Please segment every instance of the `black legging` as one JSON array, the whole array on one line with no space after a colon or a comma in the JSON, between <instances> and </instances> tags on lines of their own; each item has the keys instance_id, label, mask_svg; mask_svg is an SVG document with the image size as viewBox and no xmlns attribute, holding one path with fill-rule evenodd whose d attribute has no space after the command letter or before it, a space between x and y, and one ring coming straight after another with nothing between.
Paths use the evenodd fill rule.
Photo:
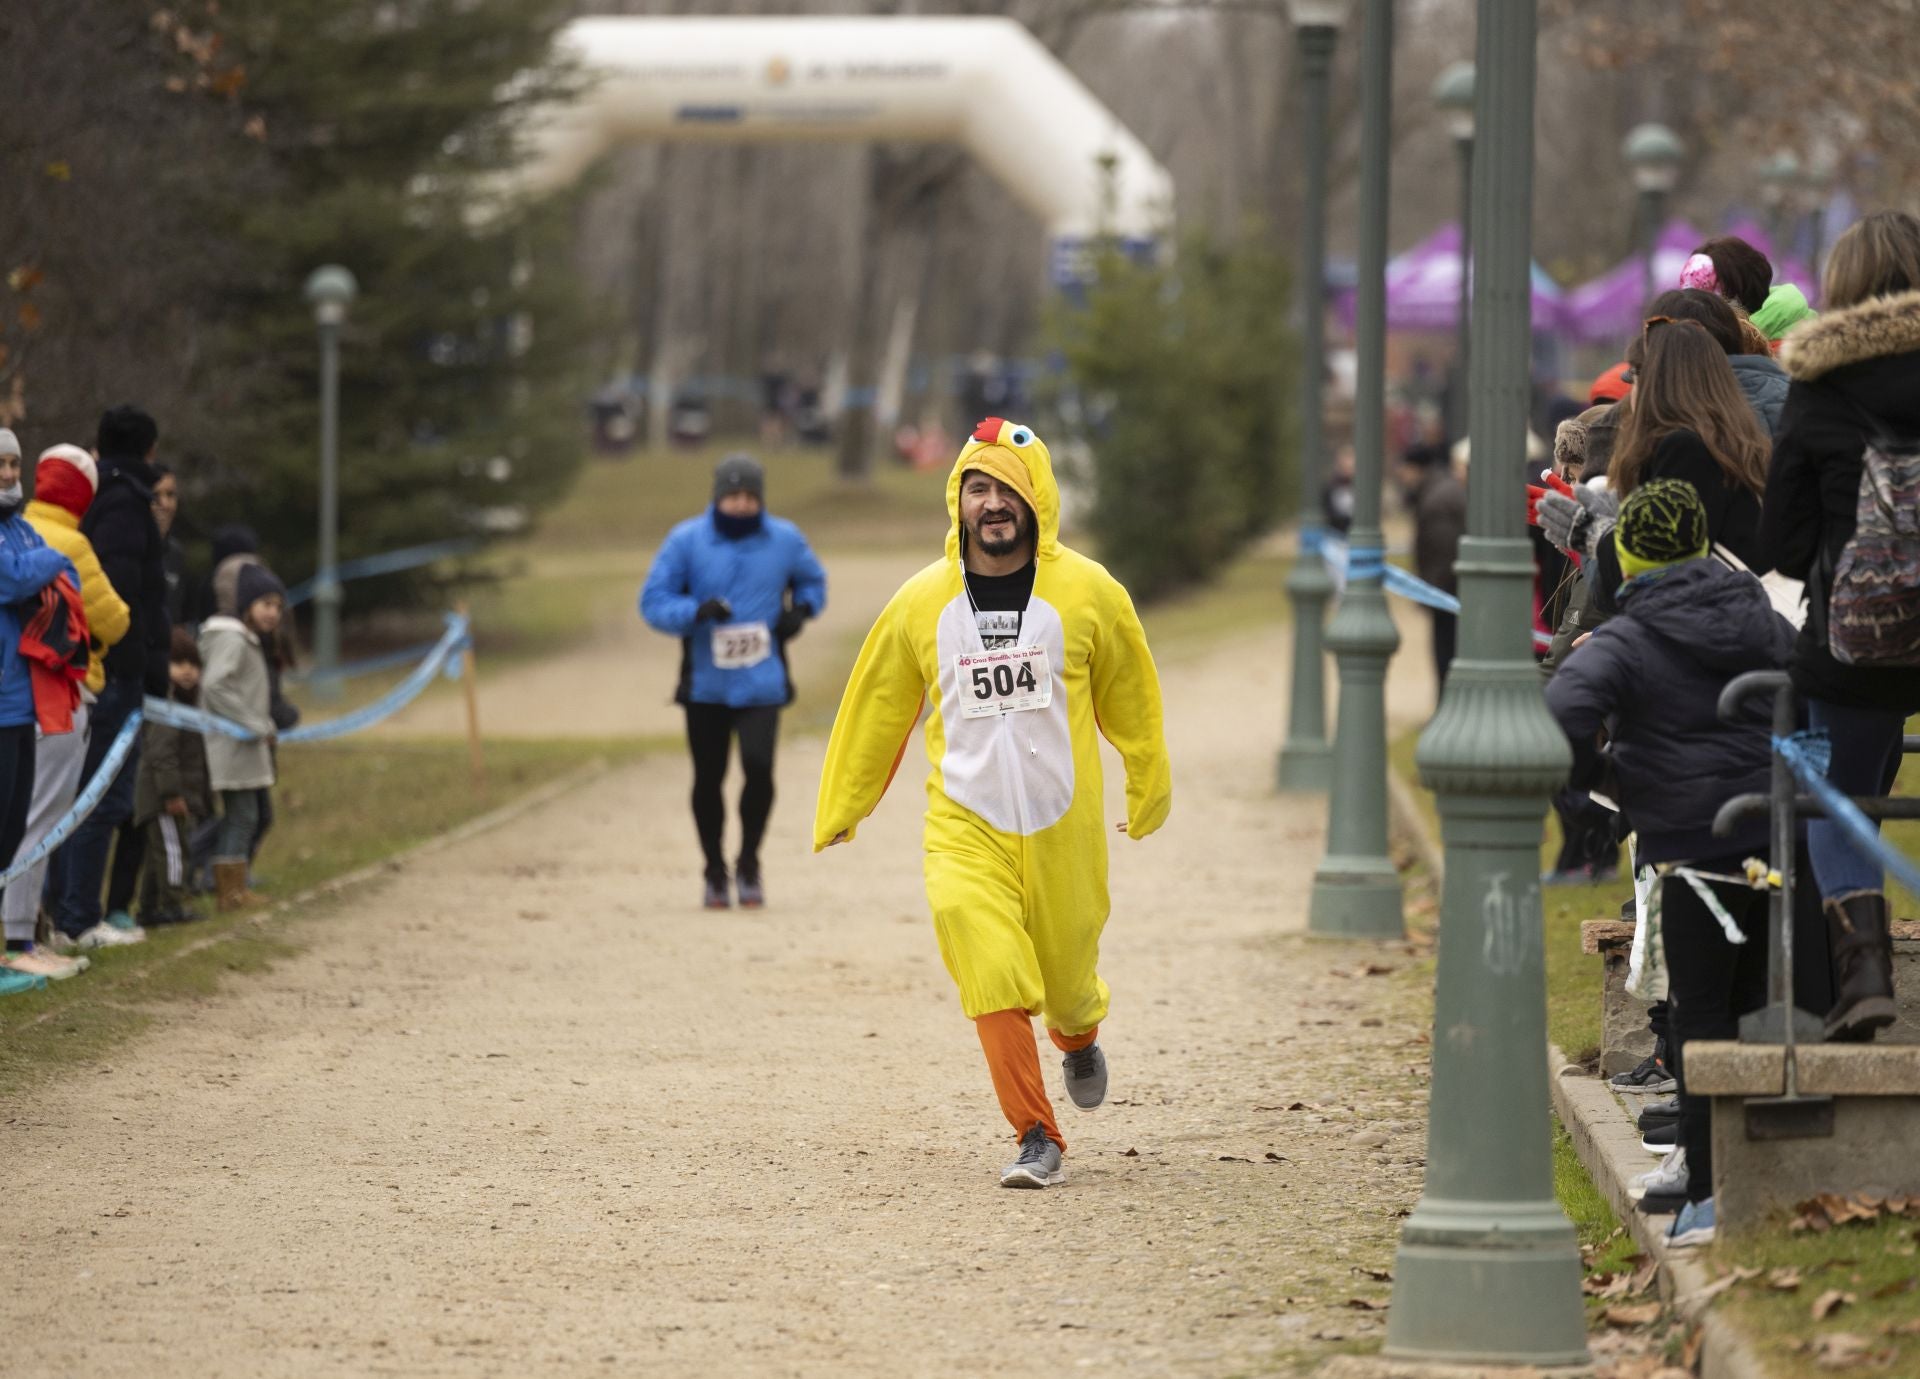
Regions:
<instances>
[{"instance_id":1,"label":"black legging","mask_svg":"<svg viewBox=\"0 0 1920 1379\"><path fill-rule=\"evenodd\" d=\"M24 836L30 807L36 760L36 726L29 724L0 729L0 855L10 864Z\"/></svg>"},{"instance_id":2,"label":"black legging","mask_svg":"<svg viewBox=\"0 0 1920 1379\"><path fill-rule=\"evenodd\" d=\"M1686 1091L1686 1047L1696 1041L1734 1039L1740 1016L1765 1004L1767 959L1767 894L1739 885L1712 882L1710 886L1748 941L1737 946L1728 942L1719 923L1685 879L1671 875L1662 882L1661 921L1663 948L1669 973L1674 1064L1680 1083L1679 1143L1686 1149L1689 1200L1700 1201L1711 1195L1711 1107L1709 1099ZM1739 875L1742 857L1707 859L1694 865L1701 872Z\"/></svg>"},{"instance_id":3,"label":"black legging","mask_svg":"<svg viewBox=\"0 0 1920 1379\"><path fill-rule=\"evenodd\" d=\"M780 708L776 705L735 708L723 705L692 703L685 705L688 743L694 766L692 809L709 881L724 881L728 873L723 848L725 809L722 791L732 739L737 736L744 779L739 802L741 841L737 872L755 878L759 871L758 853L774 798L774 760Z\"/></svg>"}]
</instances>

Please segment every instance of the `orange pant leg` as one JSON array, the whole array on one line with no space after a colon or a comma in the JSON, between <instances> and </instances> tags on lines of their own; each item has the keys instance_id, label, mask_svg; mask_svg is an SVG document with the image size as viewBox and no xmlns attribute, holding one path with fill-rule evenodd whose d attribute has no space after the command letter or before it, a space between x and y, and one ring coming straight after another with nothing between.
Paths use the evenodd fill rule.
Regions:
<instances>
[{"instance_id":1,"label":"orange pant leg","mask_svg":"<svg viewBox=\"0 0 1920 1379\"><path fill-rule=\"evenodd\" d=\"M1099 1029L1097 1025L1092 1029L1077 1035L1066 1035L1057 1030L1049 1029L1048 1034L1053 1044L1063 1052L1077 1052L1090 1046L1097 1041Z\"/></svg>"},{"instance_id":2,"label":"orange pant leg","mask_svg":"<svg viewBox=\"0 0 1920 1379\"><path fill-rule=\"evenodd\" d=\"M1049 1137L1064 1153L1066 1146L1054 1116L1053 1108L1044 1083L1030 1016L1024 1009L1004 1009L974 1019L996 1094L1017 1140L1038 1123Z\"/></svg>"}]
</instances>

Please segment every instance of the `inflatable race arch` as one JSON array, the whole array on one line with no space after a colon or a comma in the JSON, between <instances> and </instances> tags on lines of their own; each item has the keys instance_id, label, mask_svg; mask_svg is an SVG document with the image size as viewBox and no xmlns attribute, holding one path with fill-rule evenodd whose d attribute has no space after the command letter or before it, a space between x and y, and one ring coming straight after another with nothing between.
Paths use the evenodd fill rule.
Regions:
<instances>
[{"instance_id":1,"label":"inflatable race arch","mask_svg":"<svg viewBox=\"0 0 1920 1379\"><path fill-rule=\"evenodd\" d=\"M560 32L559 51L586 72L589 84L576 102L544 112L530 132L530 156L516 180L519 191L537 193L573 181L599 156L621 144L641 141L920 140L961 145L1041 219L1055 243L1057 277L1080 245L1098 232L1136 241L1151 239L1172 215L1172 181L1135 136L1021 24L997 17L611 17L576 20Z\"/></svg>"}]
</instances>

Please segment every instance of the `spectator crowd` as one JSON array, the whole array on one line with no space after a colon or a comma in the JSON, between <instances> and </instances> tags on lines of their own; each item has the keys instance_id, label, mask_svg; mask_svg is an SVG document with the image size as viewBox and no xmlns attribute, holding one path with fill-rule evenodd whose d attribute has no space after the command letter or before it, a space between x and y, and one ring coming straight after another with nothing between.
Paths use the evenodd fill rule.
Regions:
<instances>
[{"instance_id":1,"label":"spectator crowd","mask_svg":"<svg viewBox=\"0 0 1920 1379\"><path fill-rule=\"evenodd\" d=\"M1767 257L1737 238L1710 240L1688 260L1679 285L1653 299L1622 363L1597 380L1589 407L1557 421L1550 464L1528 475L1529 520L1555 559L1541 562L1537 623L1548 704L1575 752L1569 790L1557 803L1568 845L1545 881L1607 876L1624 846L1636 879L1634 990L1654 1003L1655 1053L1615 1085L1658 1096L1639 1112L1645 1146L1662 1160L1636 1184L1642 1211L1674 1214L1667 1238L1681 1247L1711 1241L1715 1226L1710 1104L1687 1090L1688 1045L1736 1037L1741 1017L1766 1004L1768 873L1790 859L1771 856L1769 819L1750 815L1716 835L1714 817L1732 797L1771 791L1772 703L1763 695L1723 720L1719 702L1727 683L1746 671L1787 671L1803 727L1823 738L1828 782L1849 797L1887 796L1900 766L1905 721L1920 709L1920 219L1889 211L1859 221L1836 242L1825 266L1818 315L1797 290L1774 285ZM1824 1018L1827 1040L1870 1040L1896 1020L1890 911L1881 859L1832 819L1819 815L1798 828L1792 912L1795 1004ZM1417 478L1418 511L1458 512L1450 479Z\"/></svg>"},{"instance_id":2,"label":"spectator crowd","mask_svg":"<svg viewBox=\"0 0 1920 1379\"><path fill-rule=\"evenodd\" d=\"M87 969L94 949L142 943L149 927L194 921L205 893L224 911L254 902L249 868L271 823L276 735L299 718L281 694L281 674L292 663L283 629L287 592L244 527L216 531L206 578L190 584L187 549L179 534L179 479L159 457L159 430L151 415L125 404L103 413L91 448L62 442L43 449L28 476L18 435L0 428L0 856L7 866L0 901L5 943L0 975L64 981ZM155 720L134 722L149 697L202 708L252 730L246 739ZM81 816L55 847L46 846L77 811Z\"/></svg>"}]
</instances>

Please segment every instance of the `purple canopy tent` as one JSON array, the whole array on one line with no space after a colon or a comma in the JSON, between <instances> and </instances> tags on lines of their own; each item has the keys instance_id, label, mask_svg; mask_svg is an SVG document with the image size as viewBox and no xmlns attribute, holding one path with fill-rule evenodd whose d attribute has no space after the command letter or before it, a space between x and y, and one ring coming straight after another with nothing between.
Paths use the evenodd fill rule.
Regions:
<instances>
[{"instance_id":1,"label":"purple canopy tent","mask_svg":"<svg viewBox=\"0 0 1920 1379\"><path fill-rule=\"evenodd\" d=\"M1423 241L1390 261L1386 268L1387 327L1390 331L1449 332L1456 328L1461 288L1460 231L1458 224L1451 221L1439 227ZM1532 316L1535 333L1556 332L1562 328L1563 291L1536 263L1532 269ZM1336 296L1333 307L1342 324L1352 328L1356 307L1356 293L1350 290Z\"/></svg>"},{"instance_id":2,"label":"purple canopy tent","mask_svg":"<svg viewBox=\"0 0 1920 1379\"><path fill-rule=\"evenodd\" d=\"M1562 315L1567 333L1577 341L1622 345L1640 326L1646 304L1644 257L1636 253L1600 276L1567 292ZM1652 278L1655 294L1678 286L1681 271L1692 250L1713 236L1699 232L1685 221L1676 219L1665 227L1656 242ZM1813 299L1811 275L1803 265L1791 260L1774 263L1774 283L1791 282ZM1725 232L1743 238L1765 253L1770 249L1763 229L1750 221L1737 221Z\"/></svg>"}]
</instances>

